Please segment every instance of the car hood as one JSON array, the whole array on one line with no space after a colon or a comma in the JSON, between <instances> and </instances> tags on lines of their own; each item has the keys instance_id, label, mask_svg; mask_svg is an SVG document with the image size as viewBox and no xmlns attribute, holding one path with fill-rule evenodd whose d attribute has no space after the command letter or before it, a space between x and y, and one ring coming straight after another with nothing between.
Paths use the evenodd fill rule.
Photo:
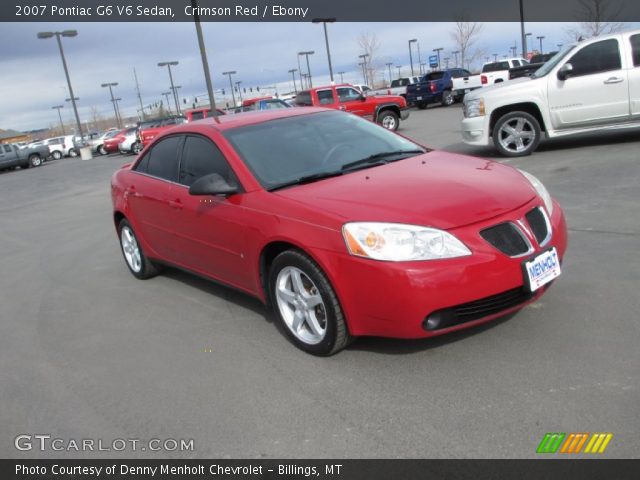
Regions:
<instances>
[{"instance_id":1,"label":"car hood","mask_svg":"<svg viewBox=\"0 0 640 480\"><path fill-rule=\"evenodd\" d=\"M489 160L436 151L388 164L277 191L274 194L337 217L340 222L357 221L380 221L415 224L446 229L451 229L495 217L520 207L536 196L535 191L528 181L515 169Z\"/></svg>"}]
</instances>

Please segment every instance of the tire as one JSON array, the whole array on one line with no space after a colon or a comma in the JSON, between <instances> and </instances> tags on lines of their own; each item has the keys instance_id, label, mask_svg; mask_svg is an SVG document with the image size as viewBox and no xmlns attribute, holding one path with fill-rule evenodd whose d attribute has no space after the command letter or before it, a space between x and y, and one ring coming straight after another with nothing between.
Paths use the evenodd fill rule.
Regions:
<instances>
[{"instance_id":1,"label":"tire","mask_svg":"<svg viewBox=\"0 0 640 480\"><path fill-rule=\"evenodd\" d=\"M42 165L43 162L41 157L37 154L33 154L28 157L28 163L26 168L38 167Z\"/></svg>"},{"instance_id":2,"label":"tire","mask_svg":"<svg viewBox=\"0 0 640 480\"><path fill-rule=\"evenodd\" d=\"M137 141L135 142L134 142L131 148L131 152L136 155L140 153L142 150L143 149L142 146L141 142Z\"/></svg>"},{"instance_id":3,"label":"tire","mask_svg":"<svg viewBox=\"0 0 640 480\"><path fill-rule=\"evenodd\" d=\"M74 157L78 156L78 155L77 151L73 148L69 150L68 155L70 157Z\"/></svg>"},{"instance_id":4,"label":"tire","mask_svg":"<svg viewBox=\"0 0 640 480\"><path fill-rule=\"evenodd\" d=\"M108 153L104 147L104 145L100 145L97 149L97 152L101 155L107 155Z\"/></svg>"},{"instance_id":5,"label":"tire","mask_svg":"<svg viewBox=\"0 0 640 480\"><path fill-rule=\"evenodd\" d=\"M268 279L268 295L281 328L289 339L300 349L313 355L324 356L333 355L347 346L352 339L348 331L342 310L335 293L326 276L315 262L302 252L295 250L288 250L276 256L270 268Z\"/></svg>"},{"instance_id":6,"label":"tire","mask_svg":"<svg viewBox=\"0 0 640 480\"><path fill-rule=\"evenodd\" d=\"M452 90L444 90L442 94L441 105L445 107L455 104L455 100L451 91Z\"/></svg>"},{"instance_id":7,"label":"tire","mask_svg":"<svg viewBox=\"0 0 640 480\"><path fill-rule=\"evenodd\" d=\"M384 110L379 113L377 119L377 123L389 130L394 131L398 130L399 124L399 117L396 113L391 110Z\"/></svg>"},{"instance_id":8,"label":"tire","mask_svg":"<svg viewBox=\"0 0 640 480\"><path fill-rule=\"evenodd\" d=\"M421 102L423 101L419 102L416 105L418 109L423 110L427 108L427 106L426 102Z\"/></svg>"},{"instance_id":9,"label":"tire","mask_svg":"<svg viewBox=\"0 0 640 480\"><path fill-rule=\"evenodd\" d=\"M503 156L510 157L519 157L529 155L537 148L541 138L541 129L539 123L536 118L527 112L519 111L515 111L506 114L499 118L494 127L492 133L494 146Z\"/></svg>"},{"instance_id":10,"label":"tire","mask_svg":"<svg viewBox=\"0 0 640 480\"><path fill-rule=\"evenodd\" d=\"M118 234L121 250L129 271L137 278L142 280L150 278L158 274L161 269L147 258L139 244L137 237L130 224L126 219L122 219L118 227Z\"/></svg>"},{"instance_id":11,"label":"tire","mask_svg":"<svg viewBox=\"0 0 640 480\"><path fill-rule=\"evenodd\" d=\"M52 158L56 160L60 160L62 157L63 156L61 152L57 150L55 150L52 154Z\"/></svg>"}]
</instances>

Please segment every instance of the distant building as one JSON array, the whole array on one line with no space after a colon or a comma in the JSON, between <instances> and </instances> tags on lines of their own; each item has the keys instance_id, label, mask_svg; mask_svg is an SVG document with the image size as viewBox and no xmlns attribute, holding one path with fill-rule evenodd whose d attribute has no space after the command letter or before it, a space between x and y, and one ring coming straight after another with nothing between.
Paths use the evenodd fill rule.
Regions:
<instances>
[{"instance_id":1,"label":"distant building","mask_svg":"<svg viewBox=\"0 0 640 480\"><path fill-rule=\"evenodd\" d=\"M0 129L0 144L4 143L8 143L27 142L31 140L31 136L28 134L20 132L13 130L4 130Z\"/></svg>"}]
</instances>

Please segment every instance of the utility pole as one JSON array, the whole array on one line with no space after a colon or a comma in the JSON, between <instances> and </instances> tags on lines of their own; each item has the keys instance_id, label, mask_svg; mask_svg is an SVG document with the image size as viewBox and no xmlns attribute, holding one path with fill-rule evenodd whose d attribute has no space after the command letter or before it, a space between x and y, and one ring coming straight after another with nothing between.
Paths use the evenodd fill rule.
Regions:
<instances>
[{"instance_id":1,"label":"utility pole","mask_svg":"<svg viewBox=\"0 0 640 480\"><path fill-rule=\"evenodd\" d=\"M196 0L191 0L191 3L194 14L194 19L196 30L203 68L211 112L211 116L217 121L218 115L215 100L210 72L202 30L200 22L200 18L198 13L197 2Z\"/></svg>"},{"instance_id":2,"label":"utility pole","mask_svg":"<svg viewBox=\"0 0 640 480\"><path fill-rule=\"evenodd\" d=\"M60 125L63 137L66 134L60 110L65 107L62 105L56 105L58 106L53 106L52 109L56 109L58 112Z\"/></svg>"},{"instance_id":3,"label":"utility pole","mask_svg":"<svg viewBox=\"0 0 640 480\"><path fill-rule=\"evenodd\" d=\"M298 91L296 86L295 73L295 72L299 71L296 69L292 69L288 70L288 73L291 73L292 77L293 84L295 93L297 94Z\"/></svg>"},{"instance_id":4,"label":"utility pole","mask_svg":"<svg viewBox=\"0 0 640 480\"><path fill-rule=\"evenodd\" d=\"M391 66L394 64L391 62L385 64L388 68L389 78L389 80L390 86L392 81Z\"/></svg>"},{"instance_id":5,"label":"utility pole","mask_svg":"<svg viewBox=\"0 0 640 480\"><path fill-rule=\"evenodd\" d=\"M133 68L134 74L134 79L135 77L137 96L139 101L142 121L143 120L145 120L145 117L143 104L140 91L139 84L135 67Z\"/></svg>"},{"instance_id":6,"label":"utility pole","mask_svg":"<svg viewBox=\"0 0 640 480\"><path fill-rule=\"evenodd\" d=\"M228 71L221 73L224 75L228 75L229 79L230 89L231 90L233 106L236 107L236 102L234 93L234 89L233 85L232 76L233 75L237 73L236 71Z\"/></svg>"}]
</instances>

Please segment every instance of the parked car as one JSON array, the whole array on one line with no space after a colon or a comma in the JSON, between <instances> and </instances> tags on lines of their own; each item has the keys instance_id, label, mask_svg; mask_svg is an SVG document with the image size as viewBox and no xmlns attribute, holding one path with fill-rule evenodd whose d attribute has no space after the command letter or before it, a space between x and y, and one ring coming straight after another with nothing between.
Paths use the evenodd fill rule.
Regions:
<instances>
[{"instance_id":1,"label":"parked car","mask_svg":"<svg viewBox=\"0 0 640 480\"><path fill-rule=\"evenodd\" d=\"M282 329L296 346L315 355L330 355L345 347L353 338L364 335L406 338L432 337L483 323L518 310L541 297L560 272L567 245L567 229L562 209L537 179L508 165L458 154L433 151L354 115L322 108L293 108L235 115L181 125L158 136L132 163L116 171L112 178L113 220L127 267L136 278L149 279L168 264L237 288L272 306Z\"/></svg>"},{"instance_id":2,"label":"parked car","mask_svg":"<svg viewBox=\"0 0 640 480\"><path fill-rule=\"evenodd\" d=\"M320 87L299 92L296 97L296 106L318 106L346 111L366 118L379 124L386 128L394 131L398 129L401 120L405 120L410 115L407 106L407 101L401 96L365 96L353 86L348 84Z\"/></svg>"},{"instance_id":3,"label":"parked car","mask_svg":"<svg viewBox=\"0 0 640 480\"><path fill-rule=\"evenodd\" d=\"M119 135L119 141L117 147L119 154L125 154L136 153L134 146L138 142L137 135L137 126L132 128L128 128L124 133Z\"/></svg>"},{"instance_id":4,"label":"parked car","mask_svg":"<svg viewBox=\"0 0 640 480\"><path fill-rule=\"evenodd\" d=\"M106 155L108 153L104 147L104 142L108 139L119 133L119 129L111 130L104 132L95 139L91 140L89 144L93 153L97 153L102 155Z\"/></svg>"},{"instance_id":5,"label":"parked car","mask_svg":"<svg viewBox=\"0 0 640 480\"><path fill-rule=\"evenodd\" d=\"M282 100L268 96L266 97L262 97L244 100L241 107L237 107L234 111L234 113L239 113L253 111L269 110L273 109L290 108L290 105Z\"/></svg>"},{"instance_id":6,"label":"parked car","mask_svg":"<svg viewBox=\"0 0 640 480\"><path fill-rule=\"evenodd\" d=\"M410 77L404 77L392 80L390 86L387 88L375 89L368 93L371 95L394 95L401 96L406 98L407 88L408 85L414 84L419 82L421 78L420 76L412 76Z\"/></svg>"},{"instance_id":7,"label":"parked car","mask_svg":"<svg viewBox=\"0 0 640 480\"><path fill-rule=\"evenodd\" d=\"M41 166L45 159L49 157L50 153L49 147L45 145L21 148L17 145L7 144L0 144L0 170L17 168L19 166L24 169L28 168Z\"/></svg>"},{"instance_id":8,"label":"parked car","mask_svg":"<svg viewBox=\"0 0 640 480\"><path fill-rule=\"evenodd\" d=\"M197 108L186 110L183 112L187 122L189 122L211 117L211 113L212 111L210 107L200 107L202 108ZM215 108L218 115L225 115L226 113L225 111L219 108Z\"/></svg>"},{"instance_id":9,"label":"parked car","mask_svg":"<svg viewBox=\"0 0 640 480\"><path fill-rule=\"evenodd\" d=\"M127 137L127 136L135 138L136 137L137 127L129 127L119 131L114 135L104 140L104 150L108 153L114 153L120 151L120 145Z\"/></svg>"},{"instance_id":10,"label":"parked car","mask_svg":"<svg viewBox=\"0 0 640 480\"><path fill-rule=\"evenodd\" d=\"M509 80L509 70L513 68L530 64L526 59L515 57L517 58L510 58L499 61L485 63L482 68L480 76L481 83L483 86L487 86L503 82Z\"/></svg>"},{"instance_id":11,"label":"parked car","mask_svg":"<svg viewBox=\"0 0 640 480\"><path fill-rule=\"evenodd\" d=\"M409 104L414 104L420 109L424 109L430 104L439 103L443 106L448 106L460 100L463 96L474 88L481 86L471 87L473 83L471 74L466 70L457 68L443 70L431 72L423 76L420 82L406 86L406 99ZM454 82L460 78L461 82L456 83L454 88Z\"/></svg>"},{"instance_id":12,"label":"parked car","mask_svg":"<svg viewBox=\"0 0 640 480\"><path fill-rule=\"evenodd\" d=\"M565 45L560 52L528 78L522 78L473 92L465 99L462 132L465 143L476 145L493 145L503 155L512 157L531 154L537 147L543 134L549 138L606 130L616 130L640 127L640 29L629 32L596 37L577 44Z\"/></svg>"},{"instance_id":13,"label":"parked car","mask_svg":"<svg viewBox=\"0 0 640 480\"><path fill-rule=\"evenodd\" d=\"M170 116L139 122L137 126L137 131L138 143L134 145L134 153L138 153L143 148L147 145L160 133L177 125L179 125L187 122L186 118L181 115L170 115Z\"/></svg>"},{"instance_id":14,"label":"parked car","mask_svg":"<svg viewBox=\"0 0 640 480\"><path fill-rule=\"evenodd\" d=\"M557 52L551 52L546 54L537 54L532 56L529 64L511 68L509 70L509 80L522 77L526 77L530 76L537 70L545 63L551 59Z\"/></svg>"},{"instance_id":15,"label":"parked car","mask_svg":"<svg viewBox=\"0 0 640 480\"><path fill-rule=\"evenodd\" d=\"M44 144L49 145L50 154L53 159L58 160L66 156L74 157L78 155L73 134L64 136L49 138L44 140Z\"/></svg>"}]
</instances>

